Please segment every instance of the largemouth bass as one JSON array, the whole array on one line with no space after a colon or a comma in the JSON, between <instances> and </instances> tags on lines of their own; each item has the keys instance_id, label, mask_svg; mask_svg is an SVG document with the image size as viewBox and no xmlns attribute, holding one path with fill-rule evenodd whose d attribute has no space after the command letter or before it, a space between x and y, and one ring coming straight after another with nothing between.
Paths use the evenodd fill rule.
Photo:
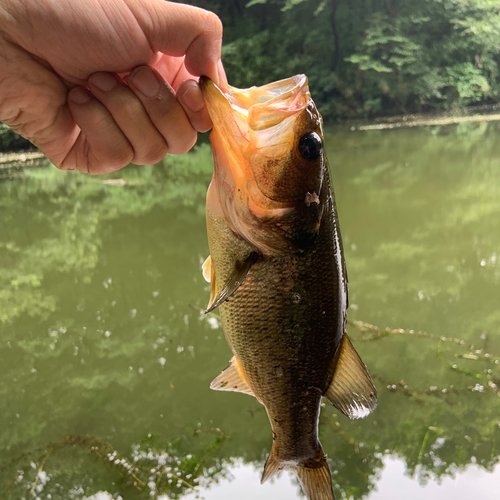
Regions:
<instances>
[{"instance_id":1,"label":"largemouth bass","mask_svg":"<svg viewBox=\"0 0 500 500\"><path fill-rule=\"evenodd\" d=\"M207 312L219 307L226 339L234 355L229 366L211 384L212 389L240 392L255 396L266 408L272 428L273 444L262 475L262 483L283 469L295 471L309 500L333 500L334 496L327 458L318 439L318 426L321 397L325 398L350 418L365 417L375 408L377 400L376 390L365 366L349 340L346 331L346 316L348 305L348 284L334 195L331 187L323 140L322 119L310 95L306 76L297 76L260 87L242 90L232 87L225 93L208 79L202 78L200 83L213 124L211 135L215 168L207 196L207 226L210 254L203 266L203 275L212 284Z\"/></svg>"}]
</instances>

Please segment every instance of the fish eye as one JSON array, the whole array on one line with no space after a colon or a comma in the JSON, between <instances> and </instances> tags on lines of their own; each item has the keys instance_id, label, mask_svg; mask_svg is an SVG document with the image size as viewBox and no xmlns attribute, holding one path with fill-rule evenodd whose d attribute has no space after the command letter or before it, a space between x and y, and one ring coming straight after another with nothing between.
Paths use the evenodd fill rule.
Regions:
<instances>
[{"instance_id":1,"label":"fish eye","mask_svg":"<svg viewBox=\"0 0 500 500\"><path fill-rule=\"evenodd\" d=\"M323 146L321 137L315 132L309 132L302 136L299 142L298 149L301 156L308 160L312 160L316 159L320 156Z\"/></svg>"}]
</instances>

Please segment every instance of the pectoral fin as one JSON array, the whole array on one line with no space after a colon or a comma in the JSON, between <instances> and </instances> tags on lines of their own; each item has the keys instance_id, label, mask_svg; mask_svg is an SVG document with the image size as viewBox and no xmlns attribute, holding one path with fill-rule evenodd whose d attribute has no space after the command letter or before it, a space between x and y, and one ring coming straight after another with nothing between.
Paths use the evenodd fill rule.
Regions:
<instances>
[{"instance_id":1,"label":"pectoral fin","mask_svg":"<svg viewBox=\"0 0 500 500\"><path fill-rule=\"evenodd\" d=\"M204 262L202 266L202 273L205 280L209 283L212 281L212 262L211 255L209 255Z\"/></svg>"},{"instance_id":2,"label":"pectoral fin","mask_svg":"<svg viewBox=\"0 0 500 500\"><path fill-rule=\"evenodd\" d=\"M364 417L374 410L377 404L377 393L370 376L364 364L356 351L347 335L348 334L344 334L343 338L336 351L334 360L335 368L332 381L324 396L337 408L343 413L351 419Z\"/></svg>"},{"instance_id":3,"label":"pectoral fin","mask_svg":"<svg viewBox=\"0 0 500 500\"><path fill-rule=\"evenodd\" d=\"M237 358L233 357L230 362L230 366L223 371L220 375L213 380L210 386L211 389L215 390L240 392L246 394L254 396L253 392L249 387L244 379L242 372L238 365L239 365Z\"/></svg>"},{"instance_id":4,"label":"pectoral fin","mask_svg":"<svg viewBox=\"0 0 500 500\"><path fill-rule=\"evenodd\" d=\"M208 307L205 313L209 313L228 299L238 288L242 283L248 274L252 265L258 261L259 256L256 252L252 252L245 260L241 262L239 261L235 263L234 269L227 281L219 292L217 294L217 289L214 269L211 265L211 295Z\"/></svg>"},{"instance_id":5,"label":"pectoral fin","mask_svg":"<svg viewBox=\"0 0 500 500\"><path fill-rule=\"evenodd\" d=\"M207 282L211 284L210 291L210 296L208 305L205 314L209 312L213 309L212 304L214 303L217 292L217 285L216 280L215 269L212 263L211 255L209 255L202 265L202 273L204 278Z\"/></svg>"}]
</instances>

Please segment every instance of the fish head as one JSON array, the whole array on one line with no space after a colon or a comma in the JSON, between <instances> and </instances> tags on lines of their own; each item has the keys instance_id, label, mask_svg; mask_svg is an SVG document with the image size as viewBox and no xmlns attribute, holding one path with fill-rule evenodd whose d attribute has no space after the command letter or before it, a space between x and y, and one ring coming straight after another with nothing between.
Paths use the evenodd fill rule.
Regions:
<instances>
[{"instance_id":1,"label":"fish head","mask_svg":"<svg viewBox=\"0 0 500 500\"><path fill-rule=\"evenodd\" d=\"M200 83L213 124L213 129L210 137L213 147L215 166L211 187L212 191L207 200L207 210L216 205L234 232L254 246L263 254L278 254L283 252L300 251L310 246L318 231L324 206L328 203L329 189L325 189L328 168L323 145L323 130L321 117L311 97L306 75L299 75L260 87L245 89L230 87L225 93L207 78L201 78Z\"/></svg>"}]
</instances>

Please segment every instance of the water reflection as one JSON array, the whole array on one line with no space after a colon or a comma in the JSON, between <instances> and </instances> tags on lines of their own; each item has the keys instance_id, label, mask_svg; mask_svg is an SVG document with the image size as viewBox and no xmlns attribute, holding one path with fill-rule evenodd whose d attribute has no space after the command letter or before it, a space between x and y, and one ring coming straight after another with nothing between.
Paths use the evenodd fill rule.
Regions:
<instances>
[{"instance_id":1,"label":"water reflection","mask_svg":"<svg viewBox=\"0 0 500 500\"><path fill-rule=\"evenodd\" d=\"M199 268L207 255L204 216L204 197L212 168L210 150L205 145L192 154L169 159L156 166L127 169L105 178L58 171L52 168L26 170L0 183L0 429L0 493L2 498L119 498L192 498L191 488L162 467L200 489L208 499L231 494L234 499L249 491L260 498L299 498L297 486L285 475L276 483L260 487L258 480L271 443L268 422L262 406L245 395L209 391L209 383L231 358L215 315L201 315L209 294ZM351 290L350 332L379 389L379 407L369 420L350 422L330 406L322 408L320 439L329 451L337 498L390 499L389 480L398 498L429 498L434 480L465 491L479 469L484 500L491 497L490 481L499 481L500 429L500 334L500 276L498 218L500 214L500 129L497 123L455 127L352 133L336 130L327 142L344 238ZM224 478L232 473L237 479L229 483ZM421 490L418 482L431 482Z\"/></svg>"},{"instance_id":2,"label":"water reflection","mask_svg":"<svg viewBox=\"0 0 500 500\"><path fill-rule=\"evenodd\" d=\"M465 500L476 497L482 500L496 500L498 493L498 478L496 474L500 474L499 466L494 474L490 474L474 465L468 467L467 470L453 478L447 477L439 483L433 481L423 484L413 480L405 472L405 465L403 461L392 456L384 457L383 469L378 473L377 488L367 496L367 500L401 500L403 491L405 500L440 500L444 499ZM290 500L304 498L299 493L297 485L293 483L293 474L284 474L268 486L259 484L261 473L253 466L239 462L231 465L231 478L222 480L221 482L206 489L200 489L200 497L206 500L251 500L257 498L273 498L273 500ZM193 493L184 497L185 500L195 500L198 496Z\"/></svg>"}]
</instances>

